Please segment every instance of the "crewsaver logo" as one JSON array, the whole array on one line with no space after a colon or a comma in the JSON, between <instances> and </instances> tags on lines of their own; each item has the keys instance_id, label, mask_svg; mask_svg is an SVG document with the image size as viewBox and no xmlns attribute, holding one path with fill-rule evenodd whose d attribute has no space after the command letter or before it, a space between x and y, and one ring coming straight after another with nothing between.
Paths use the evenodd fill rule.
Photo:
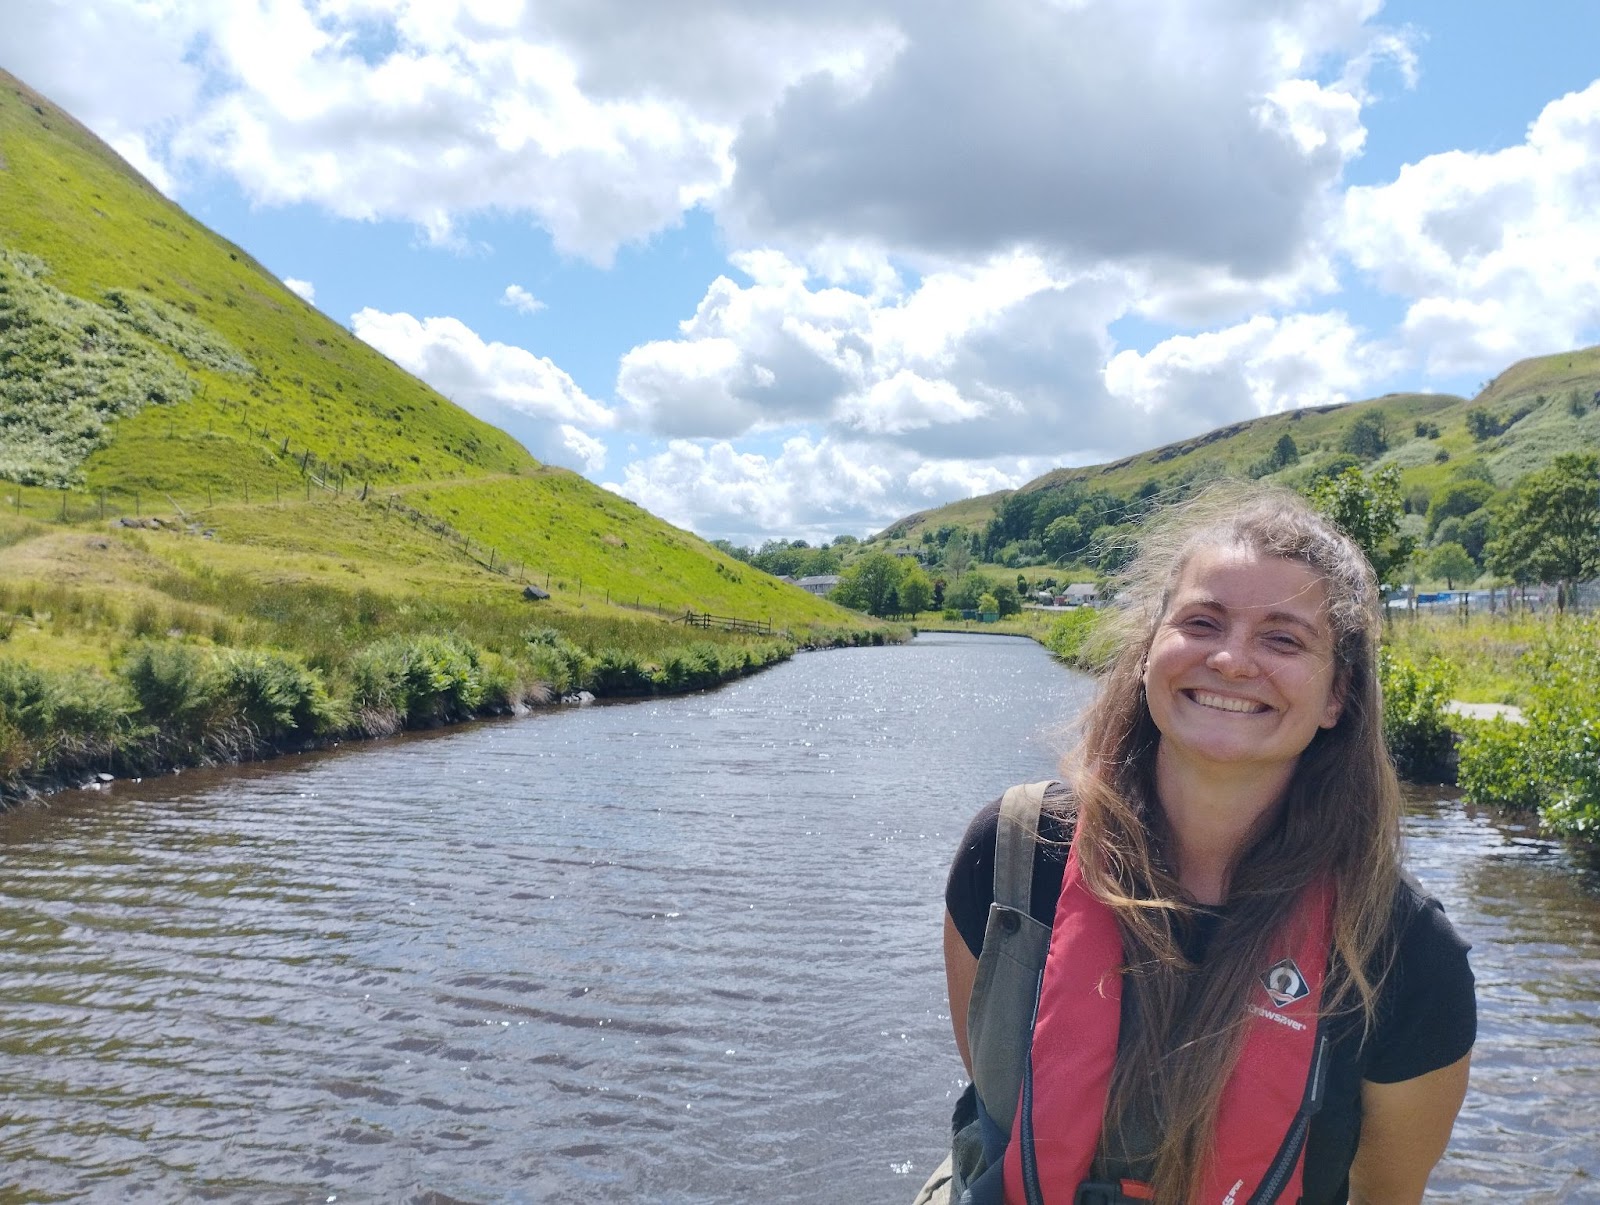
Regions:
<instances>
[{"instance_id":1,"label":"crewsaver logo","mask_svg":"<svg viewBox=\"0 0 1600 1205\"><path fill-rule=\"evenodd\" d=\"M1262 974L1261 981L1275 1008L1281 1009L1307 996L1310 990L1301 971L1292 959L1286 957Z\"/></svg>"}]
</instances>

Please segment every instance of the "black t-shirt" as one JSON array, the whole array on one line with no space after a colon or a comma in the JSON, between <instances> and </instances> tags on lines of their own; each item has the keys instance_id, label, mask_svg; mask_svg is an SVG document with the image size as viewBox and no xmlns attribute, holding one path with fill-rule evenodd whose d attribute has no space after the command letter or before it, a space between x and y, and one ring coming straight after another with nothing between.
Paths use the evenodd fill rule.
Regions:
<instances>
[{"instance_id":1,"label":"black t-shirt","mask_svg":"<svg viewBox=\"0 0 1600 1205\"><path fill-rule=\"evenodd\" d=\"M1398 937L1393 965L1382 983L1373 1031L1363 1044L1360 1013L1331 1017L1327 1092L1323 1107L1313 1120L1307 1142L1303 1188L1304 1205L1339 1205L1348 1199L1348 1173L1359 1141L1361 1080L1393 1084L1453 1064L1469 1052L1477 1036L1474 979L1465 954L1470 947L1456 934L1438 901L1403 883L1395 901L1394 924ZM973 956L979 956L993 892L993 865L1000 804L998 799L982 809L969 826L950 870L945 899L954 924ZM1046 926L1053 922L1067 856L1067 829L1048 811L1041 817L1029 913ZM1201 941L1210 936L1202 927Z\"/></svg>"}]
</instances>

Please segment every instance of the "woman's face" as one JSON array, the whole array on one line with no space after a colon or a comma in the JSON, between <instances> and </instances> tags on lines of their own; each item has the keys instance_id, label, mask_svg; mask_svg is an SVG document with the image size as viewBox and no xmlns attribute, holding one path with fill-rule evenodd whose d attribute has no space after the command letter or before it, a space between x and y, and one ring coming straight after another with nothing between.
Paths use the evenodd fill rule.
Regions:
<instances>
[{"instance_id":1,"label":"woman's face","mask_svg":"<svg viewBox=\"0 0 1600 1205\"><path fill-rule=\"evenodd\" d=\"M1224 546L1204 549L1193 556L1183 570L1150 647L1143 679L1151 715L1162 735L1162 757L1177 757L1194 768L1259 766L1264 773L1287 773L1321 727L1333 727L1342 706L1334 688L1333 639L1326 617L1326 592L1320 576L1303 563L1260 554L1245 547Z\"/></svg>"}]
</instances>

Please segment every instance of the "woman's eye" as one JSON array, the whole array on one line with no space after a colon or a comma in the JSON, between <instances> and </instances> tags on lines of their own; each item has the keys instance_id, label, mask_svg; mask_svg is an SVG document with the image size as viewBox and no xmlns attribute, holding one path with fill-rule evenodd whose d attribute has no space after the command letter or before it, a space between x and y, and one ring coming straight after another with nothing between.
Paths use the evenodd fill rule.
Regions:
<instances>
[{"instance_id":1,"label":"woman's eye","mask_svg":"<svg viewBox=\"0 0 1600 1205\"><path fill-rule=\"evenodd\" d=\"M1299 638L1287 633L1273 633L1268 635L1267 640L1273 647L1284 650L1299 650L1303 645Z\"/></svg>"}]
</instances>

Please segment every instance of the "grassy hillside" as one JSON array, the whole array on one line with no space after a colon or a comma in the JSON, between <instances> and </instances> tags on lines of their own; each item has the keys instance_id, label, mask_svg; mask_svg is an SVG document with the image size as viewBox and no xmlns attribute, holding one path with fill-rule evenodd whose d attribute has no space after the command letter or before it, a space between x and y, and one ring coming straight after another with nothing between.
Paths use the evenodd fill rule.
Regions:
<instances>
[{"instance_id":1,"label":"grassy hillside","mask_svg":"<svg viewBox=\"0 0 1600 1205\"><path fill-rule=\"evenodd\" d=\"M1221 478L1260 477L1297 487L1342 455L1347 432L1365 416L1381 415L1389 447L1366 467L1399 466L1403 494L1431 493L1469 466L1503 487L1575 447L1600 447L1600 407L1592 402L1600 384L1600 347L1520 361L1500 374L1475 399L1439 394L1399 393L1347 404L1303 409L1247 420L1106 464L1053 470L1020 487L1021 492L1049 490L1071 482L1131 498L1141 491L1164 493ZM923 531L952 525L980 532L1014 491L1002 491L907 515L873 538L876 544L914 543ZM1479 440L1469 426L1469 414L1481 410L1502 422L1514 419L1501 434ZM1295 442L1298 460L1268 472L1266 462L1285 434ZM1581 416L1568 403L1575 391L1585 407Z\"/></svg>"},{"instance_id":2,"label":"grassy hillside","mask_svg":"<svg viewBox=\"0 0 1600 1205\"><path fill-rule=\"evenodd\" d=\"M0 76L0 788L91 764L134 767L249 752L309 738L386 730L520 705L564 690L637 693L705 685L811 645L883 639L895 631L774 580L573 473L538 463L511 437L460 409L289 292L246 253L187 217L77 122L11 76ZM736 618L763 632L684 626L687 611Z\"/></svg>"},{"instance_id":3,"label":"grassy hillside","mask_svg":"<svg viewBox=\"0 0 1600 1205\"><path fill-rule=\"evenodd\" d=\"M157 516L210 530L214 542L374 562L360 571L382 576L395 558L443 570L460 585L480 573L484 587L505 579L508 564L522 580L550 580L556 604L611 598L676 611L692 608L794 623L848 621L840 611L739 565L705 543L566 471L540 465L512 438L455 406L293 295L243 251L186 217L77 122L11 76L0 75L0 314L0 407L7 419L0 445L6 504L13 515L100 523L120 515Z\"/></svg>"}]
</instances>

